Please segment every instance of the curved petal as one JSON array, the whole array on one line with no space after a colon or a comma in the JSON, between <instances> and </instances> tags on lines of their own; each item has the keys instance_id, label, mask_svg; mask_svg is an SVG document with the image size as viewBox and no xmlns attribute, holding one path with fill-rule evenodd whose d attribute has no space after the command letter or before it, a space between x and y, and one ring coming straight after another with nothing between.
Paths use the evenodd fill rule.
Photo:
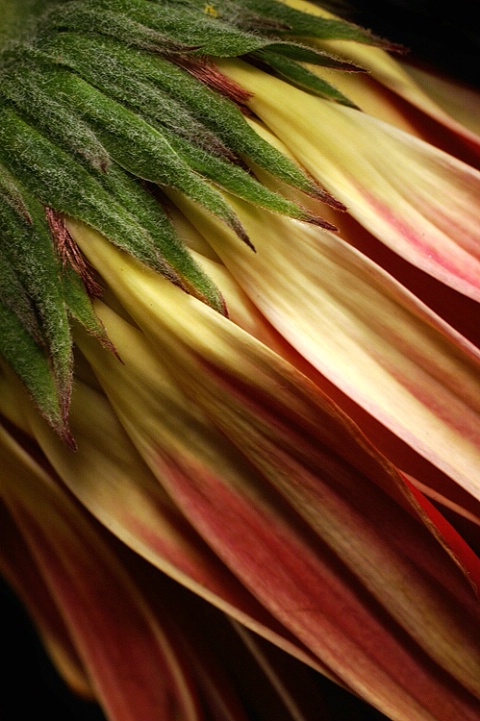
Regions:
<instances>
[{"instance_id":1,"label":"curved petal","mask_svg":"<svg viewBox=\"0 0 480 721\"><path fill-rule=\"evenodd\" d=\"M3 383L0 404L3 413L9 415L11 405L24 410L26 422L25 430L33 433L41 449L72 494L107 528L133 550L166 574L247 626L310 665L317 666L315 659L299 644L264 610L209 548L182 515L137 453L105 396L77 380L72 401L71 420L78 446L74 454L33 409L20 386L8 405L4 403L5 391L14 392L16 385L11 377L8 384ZM96 342L82 336L81 343L101 375L105 373L116 382L116 389L122 402L128 407L140 404L142 397L150 393L146 362L139 369L139 379L124 373L124 367L116 356L107 352ZM144 409L137 431L147 429L154 433L158 420ZM130 349L139 361L143 355L139 352L142 341L134 336L129 339L138 343ZM156 383L160 388L161 372L157 372Z\"/></svg>"},{"instance_id":2,"label":"curved petal","mask_svg":"<svg viewBox=\"0 0 480 721\"><path fill-rule=\"evenodd\" d=\"M249 106L285 144L301 164L335 196L347 206L349 213L380 240L410 262L469 297L480 300L480 223L477 206L480 195L480 173L466 164L409 134L359 111L334 104L312 96L258 70L233 62L221 62L220 67L225 73L253 94Z\"/></svg>"},{"instance_id":3,"label":"curved petal","mask_svg":"<svg viewBox=\"0 0 480 721\"><path fill-rule=\"evenodd\" d=\"M258 249L255 255L241 248L234 238L190 205L181 203L184 211L204 234L260 310L290 343L318 370L377 419L476 497L480 498L478 471L480 460L480 352L378 266L339 238L324 231L313 231L304 225L271 217L244 206L236 206Z\"/></svg>"},{"instance_id":4,"label":"curved petal","mask_svg":"<svg viewBox=\"0 0 480 721\"><path fill-rule=\"evenodd\" d=\"M22 533L33 557L62 614L80 656L90 675L97 698L112 721L136 721L140 719L167 718L177 713L188 721L201 721L198 702L182 660L173 645L168 629L164 628L121 560L121 556L96 523L68 493L58 484L0 428L3 469L1 495Z\"/></svg>"},{"instance_id":5,"label":"curved petal","mask_svg":"<svg viewBox=\"0 0 480 721\"><path fill-rule=\"evenodd\" d=\"M90 681L57 605L45 582L19 529L4 503L0 501L0 523L1 531L0 558L0 568L2 575L17 594L28 611L37 629L50 658L65 682L75 694L89 700L94 699Z\"/></svg>"},{"instance_id":6,"label":"curved petal","mask_svg":"<svg viewBox=\"0 0 480 721\"><path fill-rule=\"evenodd\" d=\"M476 525L480 525L480 501L413 448L407 444L331 382L310 363L287 340L288 336L293 344L296 339L287 333L285 338L267 321L266 314L272 319L273 299L265 304L260 289L269 278L268 268L262 266L260 258L249 253L245 254L245 264L250 273L243 273L243 255L237 258L235 247L225 239L220 240L205 219L198 219L198 227L209 239L211 246L175 207L172 211L182 218L181 233L188 243L198 262L221 290L227 304L229 316L235 323L260 340L304 373L353 419L375 446L400 469L409 475L415 485L424 493L454 514L453 519L474 546L478 546ZM421 288L416 284L414 292L417 296L420 290L426 289L424 303L430 306L439 296L439 288L446 293L440 316L448 310L448 322L465 322L475 326L475 319L471 317L474 301L456 294L456 304L451 302L453 291L431 279L433 289L426 284L426 277L423 275ZM341 230L340 236L367 256L375 239L353 222L345 223L345 219L352 221L345 213L337 214L335 219ZM255 128L270 142L275 144L285 153L285 147L262 126L256 123ZM255 306L230 271L249 291L259 306L264 308L265 315ZM188 215L192 207L186 207L181 197L177 194L172 198ZM388 272L398 271L398 262L392 254ZM250 262L255 266L259 263L259 277L253 278L254 268L249 268ZM213 247L217 247L231 271L221 262ZM292 264L299 260L293 251L289 257ZM282 255L281 246L275 244L275 255ZM403 276L401 282L411 279L411 267L409 267L406 280ZM385 254L381 253L378 263L385 263ZM285 268L283 275L289 278L291 273ZM267 237L267 231L263 230L262 237ZM262 245L258 251L264 253ZM272 261L271 269L276 268ZM262 178L265 183L269 178Z\"/></svg>"},{"instance_id":7,"label":"curved petal","mask_svg":"<svg viewBox=\"0 0 480 721\"><path fill-rule=\"evenodd\" d=\"M108 247L100 237L72 225L77 241L154 344L155 353L186 393L184 401L177 389L174 402L152 386L149 394L165 405L150 440L140 436L145 403L123 410L123 421L133 435L154 472L196 528L259 599L355 691L396 718L449 718L453 698L460 698L452 687L434 712L431 706L441 689L422 695L416 683L432 683L436 675L429 663L423 667L420 657L426 652L472 691L477 684L478 650L472 646L472 629L452 627L461 603L463 624L477 613L477 602L462 580L458 569L426 528L375 484L387 486L395 497L403 495L405 507L413 501L392 468L361 440L359 433L299 373L231 323ZM373 610L377 603L384 604L390 618L407 629L412 642L423 647L418 657L409 643L399 649L397 632ZM110 369L101 376L109 394L119 400L118 385ZM98 309L112 335L122 320L110 311ZM478 702L461 695L461 711L468 719ZM226 439L234 443L253 466L245 465ZM401 678L410 699L393 686ZM179 419L174 436L169 429L172 419ZM456 654L461 647L465 655L461 662ZM219 437L208 419L225 435ZM375 674L363 673L373 663ZM343 608L340 618L333 608ZM127 369L136 363L130 356Z\"/></svg>"},{"instance_id":8,"label":"curved petal","mask_svg":"<svg viewBox=\"0 0 480 721\"><path fill-rule=\"evenodd\" d=\"M375 79L420 110L452 131L467 142L471 148L480 154L480 133L459 121L442 107L429 92L425 92L422 86L416 82L407 69L393 57L383 50L378 48L356 42L341 40L333 40L321 41L315 40L314 43L349 61L353 61L367 70ZM326 17L334 17L331 13L305 0L286 0L286 4L309 13Z\"/></svg>"},{"instance_id":9,"label":"curved petal","mask_svg":"<svg viewBox=\"0 0 480 721\"><path fill-rule=\"evenodd\" d=\"M447 110L452 117L457 117L465 127L469 128L480 137L480 92L476 88L465 85L451 79L431 69L421 68L411 64L404 64L405 70L414 78L415 82L427 92L439 105Z\"/></svg>"}]
</instances>

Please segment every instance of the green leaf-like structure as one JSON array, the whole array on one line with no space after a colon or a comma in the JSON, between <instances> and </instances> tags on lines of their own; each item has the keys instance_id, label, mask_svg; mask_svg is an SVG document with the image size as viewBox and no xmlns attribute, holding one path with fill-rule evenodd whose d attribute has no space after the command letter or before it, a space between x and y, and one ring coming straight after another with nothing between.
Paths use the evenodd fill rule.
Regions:
<instances>
[{"instance_id":1,"label":"green leaf-like structure","mask_svg":"<svg viewBox=\"0 0 480 721\"><path fill-rule=\"evenodd\" d=\"M3 47L0 62L0 355L22 380L45 418L67 440L73 362L72 321L79 322L107 346L105 331L93 312L91 297L98 292L98 284L66 230L63 216L77 218L100 232L113 243L221 313L227 312L220 292L192 258L162 206L162 190L176 189L209 211L235 231L241 241L251 244L224 191L274 212L330 227L300 206L263 186L248 168L250 162L302 192L324 200L329 198L300 168L254 132L243 115L248 94L215 71L214 58L238 57L262 66L305 89L336 102L350 104L348 99L309 70L305 64L318 64L342 70L359 70L309 45L308 38L343 39L380 44L367 31L339 20L325 19L295 10L275 0L221 0L209 4L195 0L71 0L49 3L34 25Z\"/></svg>"}]
</instances>

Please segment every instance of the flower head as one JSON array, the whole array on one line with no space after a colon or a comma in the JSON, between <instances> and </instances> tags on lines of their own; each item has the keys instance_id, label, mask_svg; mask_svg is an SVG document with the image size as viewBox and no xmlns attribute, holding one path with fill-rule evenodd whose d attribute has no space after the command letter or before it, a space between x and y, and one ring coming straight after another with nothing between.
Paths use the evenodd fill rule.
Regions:
<instances>
[{"instance_id":1,"label":"flower head","mask_svg":"<svg viewBox=\"0 0 480 721\"><path fill-rule=\"evenodd\" d=\"M0 245L0 506L3 540L0 569L25 602L59 671L75 691L99 702L109 721L292 719L345 718L344 708L333 708L325 678L392 721L476 721L480 713L479 640L480 411L478 329L461 315L479 303L478 138L473 123L463 123L429 95L392 53L397 48L305 1L71 0L52 4L27 35L7 44L0 54L0 215L4 232Z\"/></svg>"}]
</instances>

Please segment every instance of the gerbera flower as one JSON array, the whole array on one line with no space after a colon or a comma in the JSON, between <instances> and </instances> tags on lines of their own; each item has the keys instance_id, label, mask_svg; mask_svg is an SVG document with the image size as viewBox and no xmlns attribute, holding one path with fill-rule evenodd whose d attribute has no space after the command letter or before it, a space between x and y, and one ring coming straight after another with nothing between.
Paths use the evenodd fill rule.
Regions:
<instances>
[{"instance_id":1,"label":"gerbera flower","mask_svg":"<svg viewBox=\"0 0 480 721\"><path fill-rule=\"evenodd\" d=\"M480 635L478 529L480 522L480 352L476 320L480 275L478 202L480 183L474 89L461 113L452 113L448 84L429 94L424 75L395 60L394 46L308 2L257 0L205 3L192 0L74 0L50 6L24 35L5 43L0 58L0 209L3 231L0 253L0 453L1 571L25 604L58 671L75 693L98 702L109 721L296 719L338 719L362 712L396 721L475 721L480 715Z\"/></svg>"}]
</instances>

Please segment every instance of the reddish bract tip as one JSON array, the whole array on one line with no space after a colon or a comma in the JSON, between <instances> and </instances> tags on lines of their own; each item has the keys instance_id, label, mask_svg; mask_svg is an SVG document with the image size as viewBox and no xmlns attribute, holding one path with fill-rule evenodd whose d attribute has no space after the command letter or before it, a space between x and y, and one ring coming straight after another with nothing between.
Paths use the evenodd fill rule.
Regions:
<instances>
[{"instance_id":1,"label":"reddish bract tip","mask_svg":"<svg viewBox=\"0 0 480 721\"><path fill-rule=\"evenodd\" d=\"M101 286L95 278L93 269L90 268L86 260L70 234L63 218L58 212L47 206L45 209L45 214L55 246L62 261L64 267L71 267L81 279L90 297L100 297L103 295Z\"/></svg>"},{"instance_id":2,"label":"reddish bract tip","mask_svg":"<svg viewBox=\"0 0 480 721\"><path fill-rule=\"evenodd\" d=\"M247 91L224 74L210 62L206 58L193 57L183 56L174 56L170 59L191 74L198 80L212 89L220 93L243 108L247 106L252 94Z\"/></svg>"},{"instance_id":3,"label":"reddish bract tip","mask_svg":"<svg viewBox=\"0 0 480 721\"><path fill-rule=\"evenodd\" d=\"M310 223L308 224L314 225L323 229L335 232L338 231L338 227L321 217L316 215L308 214L305 219L305 222Z\"/></svg>"}]
</instances>

